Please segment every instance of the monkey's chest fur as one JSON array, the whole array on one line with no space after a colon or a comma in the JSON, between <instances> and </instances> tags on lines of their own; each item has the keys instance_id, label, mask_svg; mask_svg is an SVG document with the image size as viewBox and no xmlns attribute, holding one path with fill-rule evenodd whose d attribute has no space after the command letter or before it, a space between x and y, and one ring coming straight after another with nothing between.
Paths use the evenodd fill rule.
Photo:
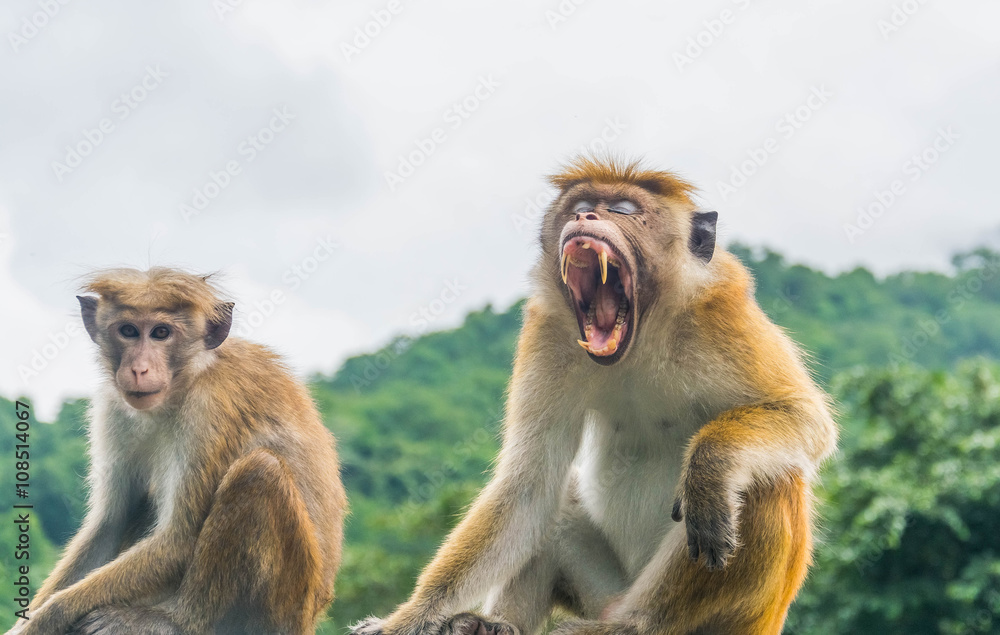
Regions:
<instances>
[{"instance_id":1,"label":"monkey's chest fur","mask_svg":"<svg viewBox=\"0 0 1000 635\"><path fill-rule=\"evenodd\" d=\"M681 395L658 394L603 396L591 392L581 446L574 463L579 499L593 522L604 534L629 577L634 578L653 556L666 533L675 525L671 514L685 449L689 439L706 422L703 414Z\"/></svg>"},{"instance_id":2,"label":"monkey's chest fur","mask_svg":"<svg viewBox=\"0 0 1000 635\"><path fill-rule=\"evenodd\" d=\"M135 521L130 533L138 540L158 526L165 526L171 520L184 473L189 468L186 450L192 441L178 432L177 427L151 418L112 409L107 418L106 428L94 432L94 441L109 451L95 453L94 461L100 461L100 455L106 455L104 468L111 472L134 512Z\"/></svg>"}]
</instances>

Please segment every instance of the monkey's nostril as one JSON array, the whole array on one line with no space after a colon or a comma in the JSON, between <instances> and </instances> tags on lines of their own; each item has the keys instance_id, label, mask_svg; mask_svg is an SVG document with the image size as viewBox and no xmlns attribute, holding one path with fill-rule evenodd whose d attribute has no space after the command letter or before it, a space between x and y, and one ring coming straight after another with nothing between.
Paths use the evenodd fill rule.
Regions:
<instances>
[{"instance_id":1,"label":"monkey's nostril","mask_svg":"<svg viewBox=\"0 0 1000 635\"><path fill-rule=\"evenodd\" d=\"M589 213L585 215L586 220L597 220L599 219L597 215L593 213Z\"/></svg>"}]
</instances>

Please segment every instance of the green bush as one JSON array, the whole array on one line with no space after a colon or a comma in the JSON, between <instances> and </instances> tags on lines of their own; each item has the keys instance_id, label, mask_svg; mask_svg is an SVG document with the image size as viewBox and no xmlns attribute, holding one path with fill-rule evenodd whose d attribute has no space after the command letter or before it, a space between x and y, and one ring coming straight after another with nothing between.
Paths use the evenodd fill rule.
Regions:
<instances>
[{"instance_id":1,"label":"green bush","mask_svg":"<svg viewBox=\"0 0 1000 635\"><path fill-rule=\"evenodd\" d=\"M968 361L951 374L906 367L895 370L859 370L838 376L833 387L845 411L842 451L823 476L821 540L812 574L792 611L788 633L944 633L957 635L1000 632L1000 366Z\"/></svg>"}]
</instances>

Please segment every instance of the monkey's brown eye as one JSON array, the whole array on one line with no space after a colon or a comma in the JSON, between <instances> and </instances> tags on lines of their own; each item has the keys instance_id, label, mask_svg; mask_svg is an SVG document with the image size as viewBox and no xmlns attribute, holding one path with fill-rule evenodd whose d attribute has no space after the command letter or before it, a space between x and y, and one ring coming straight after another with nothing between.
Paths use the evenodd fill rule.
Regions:
<instances>
[{"instance_id":1,"label":"monkey's brown eye","mask_svg":"<svg viewBox=\"0 0 1000 635\"><path fill-rule=\"evenodd\" d=\"M170 331L169 327L162 325L156 327L151 331L150 335L153 339L160 340L166 339L170 335Z\"/></svg>"},{"instance_id":2,"label":"monkey's brown eye","mask_svg":"<svg viewBox=\"0 0 1000 635\"><path fill-rule=\"evenodd\" d=\"M129 338L135 338L139 336L139 331L134 325L130 324L125 324L119 327L119 332L122 337Z\"/></svg>"},{"instance_id":3,"label":"monkey's brown eye","mask_svg":"<svg viewBox=\"0 0 1000 635\"><path fill-rule=\"evenodd\" d=\"M626 215L634 214L638 212L638 206L634 203L627 200L623 200L614 203L608 207L608 210L615 213Z\"/></svg>"}]
</instances>

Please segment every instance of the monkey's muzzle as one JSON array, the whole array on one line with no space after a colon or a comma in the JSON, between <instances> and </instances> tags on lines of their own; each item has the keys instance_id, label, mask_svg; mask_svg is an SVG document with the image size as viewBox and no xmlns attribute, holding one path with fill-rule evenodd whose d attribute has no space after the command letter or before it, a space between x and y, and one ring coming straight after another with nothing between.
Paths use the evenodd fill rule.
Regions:
<instances>
[{"instance_id":1,"label":"monkey's muzzle","mask_svg":"<svg viewBox=\"0 0 1000 635\"><path fill-rule=\"evenodd\" d=\"M582 337L578 342L598 363L610 364L619 359L627 347L634 329L633 309L635 304L633 293L633 276L624 258L606 241L590 235L575 235L566 239L563 245L560 267L563 282L567 285L577 317Z\"/></svg>"}]
</instances>

